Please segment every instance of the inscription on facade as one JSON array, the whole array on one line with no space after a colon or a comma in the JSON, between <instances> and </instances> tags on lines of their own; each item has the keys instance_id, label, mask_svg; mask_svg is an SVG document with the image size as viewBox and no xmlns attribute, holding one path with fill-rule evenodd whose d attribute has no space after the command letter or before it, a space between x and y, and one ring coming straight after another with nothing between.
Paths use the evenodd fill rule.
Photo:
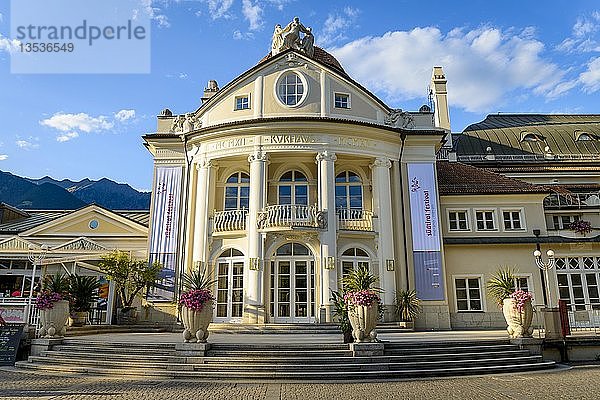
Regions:
<instances>
[{"instance_id":1,"label":"inscription on facade","mask_svg":"<svg viewBox=\"0 0 600 400\"><path fill-rule=\"evenodd\" d=\"M364 138L351 137L341 136L336 136L334 139L334 144L340 146L344 147L361 148L369 148L374 146L374 141Z\"/></svg>"},{"instance_id":2,"label":"inscription on facade","mask_svg":"<svg viewBox=\"0 0 600 400\"><path fill-rule=\"evenodd\" d=\"M301 144L316 143L317 139L315 136L298 134L280 134L278 135L272 135L269 137L272 144Z\"/></svg>"},{"instance_id":3,"label":"inscription on facade","mask_svg":"<svg viewBox=\"0 0 600 400\"><path fill-rule=\"evenodd\" d=\"M238 138L234 138L223 140L216 142L210 144L210 150L215 151L226 149L241 147L245 146L252 143L251 139L243 137Z\"/></svg>"}]
</instances>

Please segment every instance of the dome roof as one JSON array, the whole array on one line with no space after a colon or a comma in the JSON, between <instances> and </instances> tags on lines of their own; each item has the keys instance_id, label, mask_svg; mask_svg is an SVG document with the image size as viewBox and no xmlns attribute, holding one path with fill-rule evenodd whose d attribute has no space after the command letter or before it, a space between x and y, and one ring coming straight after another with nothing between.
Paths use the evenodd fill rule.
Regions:
<instances>
[{"instance_id":1,"label":"dome roof","mask_svg":"<svg viewBox=\"0 0 600 400\"><path fill-rule=\"evenodd\" d=\"M326 51L319 47L315 46L314 49L314 54L312 59L328 66L344 75L347 75L343 68L337 59L332 55ZM260 60L259 64L264 62L272 58L270 51L267 55ZM291 49L287 51L292 51Z\"/></svg>"}]
</instances>

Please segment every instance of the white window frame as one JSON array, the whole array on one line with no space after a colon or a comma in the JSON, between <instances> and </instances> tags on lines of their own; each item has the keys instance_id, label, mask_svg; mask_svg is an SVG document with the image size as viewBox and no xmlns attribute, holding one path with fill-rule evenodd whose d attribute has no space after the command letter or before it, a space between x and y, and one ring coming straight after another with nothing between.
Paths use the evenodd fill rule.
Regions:
<instances>
[{"instance_id":1,"label":"white window frame","mask_svg":"<svg viewBox=\"0 0 600 400\"><path fill-rule=\"evenodd\" d=\"M251 109L251 94L249 93L245 93L247 94L240 94L235 96L234 99L234 111L249 110ZM238 99L242 99L245 98L247 99L248 107L246 108L239 108L237 107L237 103Z\"/></svg>"},{"instance_id":2,"label":"white window frame","mask_svg":"<svg viewBox=\"0 0 600 400\"><path fill-rule=\"evenodd\" d=\"M333 100L334 108L337 109L351 109L351 97L350 93L338 92L334 92ZM347 107L338 107L336 104L336 96L346 96L347 98Z\"/></svg>"},{"instance_id":3,"label":"white window frame","mask_svg":"<svg viewBox=\"0 0 600 400\"><path fill-rule=\"evenodd\" d=\"M309 87L308 82L304 74L299 71L294 69L290 69L281 72L275 81L274 90L274 96L281 105L288 108L296 108L301 107L309 96ZM290 105L281 99L279 95L279 87L283 78L286 74L293 74L297 75L300 79L302 83L303 87L303 94L295 105Z\"/></svg>"},{"instance_id":4,"label":"white window frame","mask_svg":"<svg viewBox=\"0 0 600 400\"><path fill-rule=\"evenodd\" d=\"M448 232L470 232L472 231L471 222L470 224L471 216L469 210L470 209L460 208L448 208L447 210L446 208L447 226ZM456 213L459 212L464 212L466 216L466 222L467 228L465 229L452 229L451 226L450 214L452 213Z\"/></svg>"},{"instance_id":5,"label":"white window frame","mask_svg":"<svg viewBox=\"0 0 600 400\"><path fill-rule=\"evenodd\" d=\"M486 297L484 290L484 282L485 282L483 274L460 274L458 275L452 275L452 279L455 311L458 313L478 313L487 312L487 308ZM470 302L468 286L468 281L467 284L467 304L469 308L468 310L460 310L458 306L458 302L456 282L457 279L462 279L469 280L467 279L479 278L479 287L481 306L482 306L481 310L470 310Z\"/></svg>"},{"instance_id":6,"label":"white window frame","mask_svg":"<svg viewBox=\"0 0 600 400\"><path fill-rule=\"evenodd\" d=\"M551 226L550 230L568 230L569 228L570 223L583 218L580 215L576 214L554 213L550 214L551 218ZM570 221L568 225L565 225L562 220L563 217L569 217ZM555 227L554 218L558 218L559 222L558 227L559 228Z\"/></svg>"},{"instance_id":7,"label":"white window frame","mask_svg":"<svg viewBox=\"0 0 600 400\"><path fill-rule=\"evenodd\" d=\"M524 208L501 208L499 215L501 215L502 222L501 226L503 231L508 232L518 232L527 231L524 214L525 216ZM519 220L521 227L519 228L512 228L506 229L504 222L504 212L511 212L509 213L518 212L519 214ZM514 221L512 219L512 214L511 216L511 225L514 225Z\"/></svg>"},{"instance_id":8,"label":"white window frame","mask_svg":"<svg viewBox=\"0 0 600 400\"><path fill-rule=\"evenodd\" d=\"M479 208L474 210L474 226L476 231L483 232L491 232L498 231L497 210L493 208ZM479 229L477 225L478 221L477 214L479 212L492 212L492 218L491 220L493 224L493 228L491 229L483 228L485 229Z\"/></svg>"}]
</instances>

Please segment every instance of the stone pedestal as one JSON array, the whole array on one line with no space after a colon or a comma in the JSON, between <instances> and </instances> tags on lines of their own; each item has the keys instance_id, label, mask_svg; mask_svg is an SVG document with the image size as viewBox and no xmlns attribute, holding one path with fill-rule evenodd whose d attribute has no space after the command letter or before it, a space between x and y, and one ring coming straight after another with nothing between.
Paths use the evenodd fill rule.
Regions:
<instances>
[{"instance_id":1,"label":"stone pedestal","mask_svg":"<svg viewBox=\"0 0 600 400\"><path fill-rule=\"evenodd\" d=\"M520 337L521 338L510 339L510 343L514 345L518 345L520 350L528 350L531 355L542 355L543 349L543 339L534 338Z\"/></svg>"},{"instance_id":2,"label":"stone pedestal","mask_svg":"<svg viewBox=\"0 0 600 400\"><path fill-rule=\"evenodd\" d=\"M373 343L364 342L362 343L351 343L350 348L353 353L353 357L361 357L382 356L384 353L384 344L375 342Z\"/></svg>"},{"instance_id":3,"label":"stone pedestal","mask_svg":"<svg viewBox=\"0 0 600 400\"><path fill-rule=\"evenodd\" d=\"M62 344L64 338L61 337L57 338L46 338L32 339L31 343L30 356L38 356L44 351L51 350L53 346Z\"/></svg>"},{"instance_id":4,"label":"stone pedestal","mask_svg":"<svg viewBox=\"0 0 600 400\"><path fill-rule=\"evenodd\" d=\"M541 311L543 316L545 329L545 339L562 339L562 332L560 314L559 308L542 308Z\"/></svg>"}]
</instances>

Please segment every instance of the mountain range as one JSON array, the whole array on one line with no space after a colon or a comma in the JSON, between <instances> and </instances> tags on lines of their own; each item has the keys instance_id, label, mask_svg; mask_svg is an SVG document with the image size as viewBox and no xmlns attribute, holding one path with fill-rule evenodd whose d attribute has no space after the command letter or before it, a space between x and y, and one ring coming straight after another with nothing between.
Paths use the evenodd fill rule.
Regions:
<instances>
[{"instance_id":1,"label":"mountain range","mask_svg":"<svg viewBox=\"0 0 600 400\"><path fill-rule=\"evenodd\" d=\"M106 208L116 210L130 210L149 209L151 193L138 191L127 184L119 183L105 178L95 181L86 178L80 181L73 181L66 179L60 181L47 176L39 179L23 178L7 172L0 171L0 201L21 209L76 209L94 203Z\"/></svg>"}]
</instances>

